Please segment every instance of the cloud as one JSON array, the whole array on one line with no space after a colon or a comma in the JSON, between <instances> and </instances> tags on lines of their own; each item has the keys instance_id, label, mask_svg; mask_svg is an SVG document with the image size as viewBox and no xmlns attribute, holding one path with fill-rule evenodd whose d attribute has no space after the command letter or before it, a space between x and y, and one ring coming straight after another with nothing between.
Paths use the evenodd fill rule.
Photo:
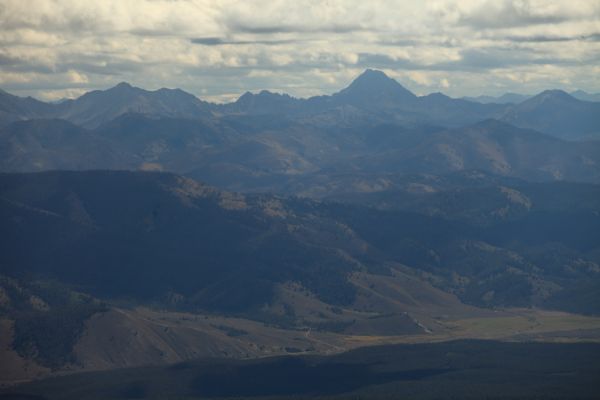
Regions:
<instances>
[{"instance_id":1,"label":"cloud","mask_svg":"<svg viewBox=\"0 0 600 400\"><path fill-rule=\"evenodd\" d=\"M264 25L256 24L249 21L243 22L238 21L228 25L228 26L232 32L257 34L264 35L269 35L281 33L328 33L339 34L364 31L369 30L359 25L339 23L318 25L314 26L310 25L286 25L282 24Z\"/></svg>"},{"instance_id":2,"label":"cloud","mask_svg":"<svg viewBox=\"0 0 600 400\"><path fill-rule=\"evenodd\" d=\"M189 40L193 43L209 46L215 46L224 44L228 44L228 42L220 38L216 37L207 37L203 38L193 38Z\"/></svg>"},{"instance_id":3,"label":"cloud","mask_svg":"<svg viewBox=\"0 0 600 400\"><path fill-rule=\"evenodd\" d=\"M485 7L483 6L472 13L461 15L459 20L459 24L467 25L475 28L482 29L513 27L520 27L541 24L552 24L567 21L568 17L561 15L541 15L533 13L529 6L523 7L518 7L512 2L499 3L489 4ZM525 2L520 4L526 5L529 3ZM500 8L496 4L501 4Z\"/></svg>"},{"instance_id":4,"label":"cloud","mask_svg":"<svg viewBox=\"0 0 600 400\"><path fill-rule=\"evenodd\" d=\"M360 53L359 56L358 65L367 68L372 67L370 68L384 69L388 68L397 69L422 69L423 67L407 59L398 58L394 58L384 53Z\"/></svg>"},{"instance_id":5,"label":"cloud","mask_svg":"<svg viewBox=\"0 0 600 400\"><path fill-rule=\"evenodd\" d=\"M594 34L571 36L542 35L524 36L506 36L504 39L511 41L518 42L559 42L584 41L593 41L595 42L600 41L600 33L592 33Z\"/></svg>"},{"instance_id":6,"label":"cloud","mask_svg":"<svg viewBox=\"0 0 600 400\"><path fill-rule=\"evenodd\" d=\"M22 61L17 58L12 57L2 54L0 54L0 66L6 67L9 66L19 65Z\"/></svg>"},{"instance_id":7,"label":"cloud","mask_svg":"<svg viewBox=\"0 0 600 400\"><path fill-rule=\"evenodd\" d=\"M275 45L288 44L298 42L298 40L294 40L290 39L286 40L285 39L275 40L233 40L225 39L217 37L205 37L201 38L191 38L189 42L196 44L208 46L235 45Z\"/></svg>"},{"instance_id":8,"label":"cloud","mask_svg":"<svg viewBox=\"0 0 600 400\"><path fill-rule=\"evenodd\" d=\"M454 7L457 17L458 24L481 29L510 28L537 25L557 24L572 20L585 19L598 14L600 7L597 2L592 2L584 0L560 1L532 0L488 0L484 1L457 3Z\"/></svg>"}]
</instances>

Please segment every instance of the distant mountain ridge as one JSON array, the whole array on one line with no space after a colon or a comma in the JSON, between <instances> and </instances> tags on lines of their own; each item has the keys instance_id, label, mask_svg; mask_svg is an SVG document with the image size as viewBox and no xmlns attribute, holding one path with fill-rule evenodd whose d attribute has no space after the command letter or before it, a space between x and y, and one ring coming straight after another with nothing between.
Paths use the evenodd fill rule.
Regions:
<instances>
[{"instance_id":1,"label":"distant mountain ridge","mask_svg":"<svg viewBox=\"0 0 600 400\"><path fill-rule=\"evenodd\" d=\"M571 91L570 95L580 100L587 101L600 102L600 93L588 93L582 90L577 90L572 92Z\"/></svg>"},{"instance_id":2,"label":"distant mountain ridge","mask_svg":"<svg viewBox=\"0 0 600 400\"><path fill-rule=\"evenodd\" d=\"M564 112L560 115L562 123L546 125L540 122L515 118L512 103L516 95L510 94L511 99L503 99L500 103L469 99L454 99L438 93L418 97L381 71L367 69L347 87L334 94L301 99L284 94L277 94L265 91L255 94L247 92L234 102L226 104L214 104L203 101L194 96L179 89L161 89L154 91L146 91L123 82L107 90L89 92L76 99L64 101L57 104L45 103L30 98L22 99L0 91L0 126L12 121L37 118L61 118L87 128L95 128L123 114L136 113L161 117L194 119L213 118L229 115L286 115L294 117L312 117L328 112L330 118L333 112L370 114L369 118L381 119L406 124L420 124L427 123L453 127L474 123L487 118L504 119L521 127L532 128L547 133L567 138L575 138L598 134L597 129L591 129L598 123L593 117L600 106L583 103L571 106L569 113ZM578 121L585 132L564 131L565 126Z\"/></svg>"},{"instance_id":3,"label":"distant mountain ridge","mask_svg":"<svg viewBox=\"0 0 600 400\"><path fill-rule=\"evenodd\" d=\"M209 103L204 102L192 95L179 89L161 89L154 91L146 91L123 82L105 91L91 91L76 99L60 103L57 108L59 117L85 127L96 127L126 113L136 113L168 117L195 118L206 116L209 108Z\"/></svg>"},{"instance_id":4,"label":"distant mountain ridge","mask_svg":"<svg viewBox=\"0 0 600 400\"><path fill-rule=\"evenodd\" d=\"M50 115L55 112L56 109L55 105L37 100L31 97L22 98L11 94L0 89L0 126L7 123L24 119L39 118L43 118Z\"/></svg>"},{"instance_id":5,"label":"distant mountain ridge","mask_svg":"<svg viewBox=\"0 0 600 400\"><path fill-rule=\"evenodd\" d=\"M462 98L469 101L484 103L491 103L508 104L506 103L516 104L520 103L534 96L515 93L506 93L499 96L479 95L481 96L471 97L467 96ZM600 93L588 93L582 90L578 90L568 93L573 97L579 100L595 102L600 102Z\"/></svg>"},{"instance_id":6,"label":"distant mountain ridge","mask_svg":"<svg viewBox=\"0 0 600 400\"><path fill-rule=\"evenodd\" d=\"M0 126L0 172L30 172L57 169L83 170L92 169L162 170L183 174L227 190L307 195L325 198L337 192L336 176L353 173L355 177L349 187L356 187L357 193L371 187L365 177L379 179L390 174L397 176L416 173L442 174L470 170L477 170L501 176L537 181L561 180L597 183L600 179L600 142L591 139L600 137L600 103L581 101L560 90L546 91L519 104L481 104L436 93L418 97L381 71L366 70L346 88L331 95L300 99L272 92L246 93L233 103L218 105L201 101L191 94L175 89L148 91L122 83L108 90L90 92L77 99L56 104L49 104L0 93L5 126Z\"/></svg>"}]
</instances>

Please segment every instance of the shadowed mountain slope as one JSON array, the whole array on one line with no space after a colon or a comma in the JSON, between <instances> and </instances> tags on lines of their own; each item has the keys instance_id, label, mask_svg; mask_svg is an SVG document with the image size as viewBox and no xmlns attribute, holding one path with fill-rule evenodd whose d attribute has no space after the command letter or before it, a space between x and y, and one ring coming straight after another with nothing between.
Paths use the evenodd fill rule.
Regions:
<instances>
[{"instance_id":1,"label":"shadowed mountain slope","mask_svg":"<svg viewBox=\"0 0 600 400\"><path fill-rule=\"evenodd\" d=\"M472 190L425 193L416 197L397 194L399 207L376 210L365 207L259 195L239 195L220 191L175 175L161 173L105 172L99 171L1 175L0 184L3 241L0 261L3 273L18 276L28 273L63 280L95 295L158 300L172 292L182 295L181 308L249 312L272 300L274 285L290 281L301 283L325 303L351 304L357 291L348 279L351 273L363 271L389 275L390 267L398 264L437 275L439 287L456 294L466 302L479 305L550 305L554 296L580 284L597 282L599 245L594 233L599 227L596 186L555 184L496 186ZM597 303L581 304L576 299L593 293L593 285L560 307L592 313L598 312ZM561 194L554 203L544 200L544 192ZM553 261L544 258L552 254Z\"/></svg>"}]
</instances>

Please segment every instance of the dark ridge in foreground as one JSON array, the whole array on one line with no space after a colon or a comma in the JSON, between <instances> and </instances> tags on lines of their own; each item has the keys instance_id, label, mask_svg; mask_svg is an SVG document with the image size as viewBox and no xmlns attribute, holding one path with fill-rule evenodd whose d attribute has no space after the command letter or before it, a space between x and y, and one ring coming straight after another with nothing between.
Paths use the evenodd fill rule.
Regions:
<instances>
[{"instance_id":1,"label":"dark ridge in foreground","mask_svg":"<svg viewBox=\"0 0 600 400\"><path fill-rule=\"evenodd\" d=\"M19 386L1 394L0 399L98 399L219 398L318 398L419 399L507 399L567 399L571 398L588 399L596 398L600 392L600 383L597 378L600 373L600 344L514 343L487 341L455 341L429 344L368 347L329 357L306 356L269 358L247 361L220 359L201 360L164 367L153 367L90 373L54 378Z\"/></svg>"}]
</instances>

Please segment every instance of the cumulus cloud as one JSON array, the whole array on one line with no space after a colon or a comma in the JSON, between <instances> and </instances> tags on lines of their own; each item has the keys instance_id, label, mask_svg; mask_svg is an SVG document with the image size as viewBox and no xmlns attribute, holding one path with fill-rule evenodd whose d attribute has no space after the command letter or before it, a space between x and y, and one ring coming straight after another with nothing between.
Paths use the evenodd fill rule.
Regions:
<instances>
[{"instance_id":1,"label":"cumulus cloud","mask_svg":"<svg viewBox=\"0 0 600 400\"><path fill-rule=\"evenodd\" d=\"M512 41L519 42L557 42L584 41L600 41L600 33L595 33L593 34L585 34L573 36L542 35L524 36L512 35L514 36L507 36L505 39Z\"/></svg>"},{"instance_id":2,"label":"cumulus cloud","mask_svg":"<svg viewBox=\"0 0 600 400\"><path fill-rule=\"evenodd\" d=\"M598 15L600 11L600 6L598 2L583 0L557 1L533 0L488 0L476 2L474 6L468 2L463 4L463 9L459 17L459 22L466 25L471 25L477 28L482 29L513 27L525 27L529 26L555 24L575 20L584 20Z\"/></svg>"},{"instance_id":3,"label":"cumulus cloud","mask_svg":"<svg viewBox=\"0 0 600 400\"><path fill-rule=\"evenodd\" d=\"M303 97L337 91L365 68L380 68L420 95L439 90L455 96L511 91L532 93L550 87L600 91L598 68L600 61L600 2L580 0L381 0L370 2L355 0L301 1L279 0L266 1L252 0L105 0L97 2L73 0L3 0L0 4L0 87L14 93L52 99L92 89L105 88L124 80L151 89L162 87L180 87L206 99L218 101L230 100L245 91L267 89Z\"/></svg>"}]
</instances>

